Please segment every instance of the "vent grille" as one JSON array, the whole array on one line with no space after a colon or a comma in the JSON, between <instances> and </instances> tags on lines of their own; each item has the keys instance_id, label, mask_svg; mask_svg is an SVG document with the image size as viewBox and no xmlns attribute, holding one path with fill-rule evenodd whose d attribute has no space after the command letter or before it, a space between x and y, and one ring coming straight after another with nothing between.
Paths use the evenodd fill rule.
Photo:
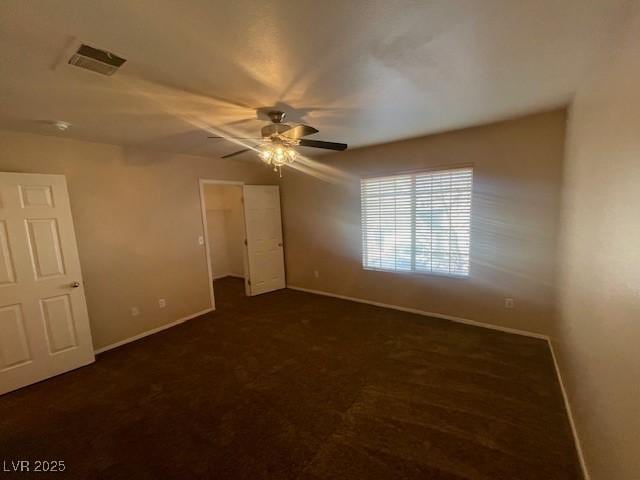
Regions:
<instances>
[{"instance_id":1,"label":"vent grille","mask_svg":"<svg viewBox=\"0 0 640 480\"><path fill-rule=\"evenodd\" d=\"M127 60L107 51L95 48L82 44L69 60L69 64L95 72L103 75L110 76L114 74Z\"/></svg>"}]
</instances>

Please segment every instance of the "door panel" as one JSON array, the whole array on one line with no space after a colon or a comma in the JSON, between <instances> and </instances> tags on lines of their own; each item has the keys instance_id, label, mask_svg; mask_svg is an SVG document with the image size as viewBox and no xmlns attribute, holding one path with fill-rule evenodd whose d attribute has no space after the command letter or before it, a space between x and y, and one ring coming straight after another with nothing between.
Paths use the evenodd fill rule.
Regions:
<instances>
[{"instance_id":1,"label":"door panel","mask_svg":"<svg viewBox=\"0 0 640 480\"><path fill-rule=\"evenodd\" d=\"M42 186L30 185L20 185L19 187L22 207L53 207L53 195L51 186L46 185Z\"/></svg>"},{"instance_id":2,"label":"door panel","mask_svg":"<svg viewBox=\"0 0 640 480\"><path fill-rule=\"evenodd\" d=\"M249 276L250 282L250 294L255 295L283 288L286 286L285 277L279 190L279 186L257 186L244 186L244 201L246 228Z\"/></svg>"},{"instance_id":3,"label":"door panel","mask_svg":"<svg viewBox=\"0 0 640 480\"><path fill-rule=\"evenodd\" d=\"M42 313L45 321L50 352L55 353L77 346L74 322L69 299L69 295L63 295L41 300Z\"/></svg>"},{"instance_id":4,"label":"door panel","mask_svg":"<svg viewBox=\"0 0 640 480\"><path fill-rule=\"evenodd\" d=\"M26 219L28 236L34 272L37 279L60 275L64 275L64 268L60 243L57 223L56 219Z\"/></svg>"},{"instance_id":5,"label":"door panel","mask_svg":"<svg viewBox=\"0 0 640 480\"><path fill-rule=\"evenodd\" d=\"M6 221L0 221L0 285L7 285L15 283L15 271L8 243L8 238L6 225Z\"/></svg>"},{"instance_id":6,"label":"door panel","mask_svg":"<svg viewBox=\"0 0 640 480\"><path fill-rule=\"evenodd\" d=\"M0 308L0 369L4 370L27 362L31 360L31 355L27 341L23 319L21 305L17 304Z\"/></svg>"},{"instance_id":7,"label":"door panel","mask_svg":"<svg viewBox=\"0 0 640 480\"><path fill-rule=\"evenodd\" d=\"M59 175L0 173L0 394L95 361L80 267L65 178Z\"/></svg>"}]
</instances>

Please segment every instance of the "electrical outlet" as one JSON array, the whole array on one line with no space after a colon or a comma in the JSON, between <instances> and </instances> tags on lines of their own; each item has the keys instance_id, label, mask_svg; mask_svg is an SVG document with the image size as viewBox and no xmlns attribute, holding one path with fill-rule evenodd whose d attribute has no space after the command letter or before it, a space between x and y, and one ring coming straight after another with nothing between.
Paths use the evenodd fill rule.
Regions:
<instances>
[{"instance_id":1,"label":"electrical outlet","mask_svg":"<svg viewBox=\"0 0 640 480\"><path fill-rule=\"evenodd\" d=\"M513 309L515 306L515 302L513 298L505 298L504 303L505 308L509 309Z\"/></svg>"},{"instance_id":2,"label":"electrical outlet","mask_svg":"<svg viewBox=\"0 0 640 480\"><path fill-rule=\"evenodd\" d=\"M320 274L318 270L314 270L313 273L315 278L319 278Z\"/></svg>"},{"instance_id":3,"label":"electrical outlet","mask_svg":"<svg viewBox=\"0 0 640 480\"><path fill-rule=\"evenodd\" d=\"M158 304L160 308L165 308L166 306L166 300L164 298L160 298L158 301Z\"/></svg>"},{"instance_id":4,"label":"electrical outlet","mask_svg":"<svg viewBox=\"0 0 640 480\"><path fill-rule=\"evenodd\" d=\"M140 312L138 308L139 307L131 307L131 315L133 316L137 316L141 313Z\"/></svg>"}]
</instances>

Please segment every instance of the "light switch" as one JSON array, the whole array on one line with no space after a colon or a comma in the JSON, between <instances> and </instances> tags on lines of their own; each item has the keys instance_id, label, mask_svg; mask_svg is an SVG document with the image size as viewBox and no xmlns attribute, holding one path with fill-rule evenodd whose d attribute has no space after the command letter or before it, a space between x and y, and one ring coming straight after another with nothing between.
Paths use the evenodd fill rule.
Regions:
<instances>
[{"instance_id":1,"label":"light switch","mask_svg":"<svg viewBox=\"0 0 640 480\"><path fill-rule=\"evenodd\" d=\"M198 240L199 245L204 245L204 237L199 235Z\"/></svg>"}]
</instances>

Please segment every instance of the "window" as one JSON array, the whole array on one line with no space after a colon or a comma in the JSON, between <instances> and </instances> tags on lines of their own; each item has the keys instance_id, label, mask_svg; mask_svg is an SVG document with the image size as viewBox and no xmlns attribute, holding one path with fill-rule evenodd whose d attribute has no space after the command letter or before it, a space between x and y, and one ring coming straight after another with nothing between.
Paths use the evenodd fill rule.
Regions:
<instances>
[{"instance_id":1,"label":"window","mask_svg":"<svg viewBox=\"0 0 640 480\"><path fill-rule=\"evenodd\" d=\"M459 168L379 178L362 179L361 184L363 256L363 267L367 269L406 272L428 273L469 276L470 228L472 180L472 168Z\"/></svg>"}]
</instances>

